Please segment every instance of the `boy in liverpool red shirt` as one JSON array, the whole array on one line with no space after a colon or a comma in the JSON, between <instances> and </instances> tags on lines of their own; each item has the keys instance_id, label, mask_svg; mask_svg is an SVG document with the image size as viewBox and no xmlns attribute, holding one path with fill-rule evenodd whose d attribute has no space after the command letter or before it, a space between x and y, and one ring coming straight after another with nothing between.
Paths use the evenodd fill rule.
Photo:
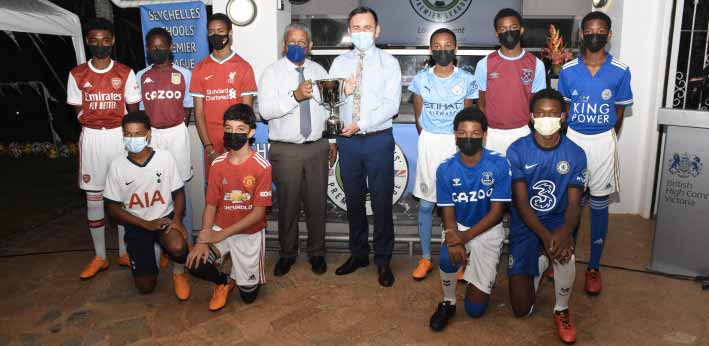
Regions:
<instances>
[{"instance_id":1,"label":"boy in liverpool red shirt","mask_svg":"<svg viewBox=\"0 0 709 346\"><path fill-rule=\"evenodd\" d=\"M209 174L206 205L203 215L202 230L199 235L195 246L188 256L187 265L193 275L216 284L209 306L209 310L216 311L225 306L230 291L237 285L242 299L247 305L255 300L260 285L265 283L264 264L266 209L272 202L272 167L266 160L250 148L249 141L255 136L256 120L252 107L244 104L235 104L224 113L224 144L227 151L213 160ZM232 269L230 274L222 273L214 262L228 253L232 256Z\"/></svg>"}]
</instances>

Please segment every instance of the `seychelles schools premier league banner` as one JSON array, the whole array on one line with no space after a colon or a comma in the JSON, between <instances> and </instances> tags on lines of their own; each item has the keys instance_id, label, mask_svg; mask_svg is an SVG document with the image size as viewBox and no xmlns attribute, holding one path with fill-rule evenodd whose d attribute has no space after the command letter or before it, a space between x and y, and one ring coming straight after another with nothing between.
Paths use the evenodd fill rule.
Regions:
<instances>
[{"instance_id":1,"label":"seychelles schools premier league banner","mask_svg":"<svg viewBox=\"0 0 709 346\"><path fill-rule=\"evenodd\" d=\"M190 2L171 3L154 5L144 5L140 7L143 39L150 30L156 27L163 27L171 34L173 43L173 62L177 65L192 70L197 63L208 55L209 51L207 39L207 15L204 3L200 1ZM146 65L150 63L146 53Z\"/></svg>"}]
</instances>

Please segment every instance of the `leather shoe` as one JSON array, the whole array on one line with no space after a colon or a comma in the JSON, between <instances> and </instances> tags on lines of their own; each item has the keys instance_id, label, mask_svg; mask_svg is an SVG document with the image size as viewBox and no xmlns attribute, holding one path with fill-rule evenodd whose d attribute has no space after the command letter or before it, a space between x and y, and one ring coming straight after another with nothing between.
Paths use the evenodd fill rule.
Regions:
<instances>
[{"instance_id":1,"label":"leather shoe","mask_svg":"<svg viewBox=\"0 0 709 346\"><path fill-rule=\"evenodd\" d=\"M327 265L324 257L322 256L314 256L309 259L311 266L311 268L312 272L319 275L325 273L327 270Z\"/></svg>"},{"instance_id":2,"label":"leather shoe","mask_svg":"<svg viewBox=\"0 0 709 346\"><path fill-rule=\"evenodd\" d=\"M295 258L289 258L281 257L277 262L274 269L274 275L277 276L282 276L288 273L291 267L295 262Z\"/></svg>"},{"instance_id":3,"label":"leather shoe","mask_svg":"<svg viewBox=\"0 0 709 346\"><path fill-rule=\"evenodd\" d=\"M386 266L378 266L378 281L381 286L386 287L391 287L394 283L395 279L392 271L391 270L389 265L384 265Z\"/></svg>"},{"instance_id":4,"label":"leather shoe","mask_svg":"<svg viewBox=\"0 0 709 346\"><path fill-rule=\"evenodd\" d=\"M365 267L369 265L369 259L365 257L366 258L358 258L351 256L346 262L336 269L335 275L346 275L351 273L355 271L361 267Z\"/></svg>"}]
</instances>

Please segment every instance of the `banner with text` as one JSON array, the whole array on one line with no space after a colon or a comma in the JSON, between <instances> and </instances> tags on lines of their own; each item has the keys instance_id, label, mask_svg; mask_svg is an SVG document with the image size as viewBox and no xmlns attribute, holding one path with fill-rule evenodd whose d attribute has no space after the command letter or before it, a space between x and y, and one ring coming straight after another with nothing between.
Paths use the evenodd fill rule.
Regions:
<instances>
[{"instance_id":1,"label":"banner with text","mask_svg":"<svg viewBox=\"0 0 709 346\"><path fill-rule=\"evenodd\" d=\"M201 60L209 54L209 49L207 39L206 9L204 3L200 1L150 5L144 5L140 7L143 41L149 31L156 27L163 27L171 34L173 46L172 52L173 62L177 65L191 70ZM146 49L146 64L150 64L149 58Z\"/></svg>"}]
</instances>

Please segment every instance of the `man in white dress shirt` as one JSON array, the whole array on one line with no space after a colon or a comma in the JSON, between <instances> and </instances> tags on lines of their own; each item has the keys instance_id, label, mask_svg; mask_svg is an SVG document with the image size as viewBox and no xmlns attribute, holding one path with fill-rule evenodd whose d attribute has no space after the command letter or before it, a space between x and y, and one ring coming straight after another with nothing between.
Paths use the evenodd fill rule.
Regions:
<instances>
[{"instance_id":1,"label":"man in white dress shirt","mask_svg":"<svg viewBox=\"0 0 709 346\"><path fill-rule=\"evenodd\" d=\"M261 78L258 97L260 116L268 121L270 149L268 156L273 168L273 179L276 186L276 201L278 208L278 225L280 248L280 257L274 269L274 276L284 276L295 262L298 251L298 223L302 204L305 212L308 235L307 251L312 271L317 274L326 273L325 250L325 224L327 193L328 161L334 163L336 147L323 137L324 124L328 116L326 110L315 101L312 94L317 93L314 81L329 78L326 70L318 64L306 58L312 47L310 29L301 24L294 23L285 28L283 40L283 57L265 69Z\"/></svg>"}]
</instances>

